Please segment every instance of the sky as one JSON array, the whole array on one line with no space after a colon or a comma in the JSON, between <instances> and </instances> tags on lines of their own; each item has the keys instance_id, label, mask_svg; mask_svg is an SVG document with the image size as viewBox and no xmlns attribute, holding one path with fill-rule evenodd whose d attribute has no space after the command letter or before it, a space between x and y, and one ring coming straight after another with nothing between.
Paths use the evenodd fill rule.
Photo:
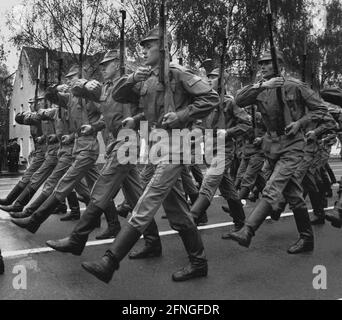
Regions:
<instances>
[{"instance_id":1,"label":"sky","mask_svg":"<svg viewBox=\"0 0 342 320\"><path fill-rule=\"evenodd\" d=\"M19 57L18 56L19 54L15 47L14 47L10 44L8 40L10 35L10 31L6 25L6 12L13 9L13 6L17 8L21 4L22 0L9 0L5 1L0 1L0 31L1 41L4 41L5 49L5 50L9 52L7 60L7 65L10 72L11 73L15 71L17 67Z\"/></svg>"}]
</instances>

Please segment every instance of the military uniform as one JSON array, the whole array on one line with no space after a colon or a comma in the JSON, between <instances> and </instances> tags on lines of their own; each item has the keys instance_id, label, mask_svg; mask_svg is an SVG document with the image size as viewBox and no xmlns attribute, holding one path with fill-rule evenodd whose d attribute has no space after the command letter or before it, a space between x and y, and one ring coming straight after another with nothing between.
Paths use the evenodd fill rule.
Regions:
<instances>
[{"instance_id":1,"label":"military uniform","mask_svg":"<svg viewBox=\"0 0 342 320\"><path fill-rule=\"evenodd\" d=\"M67 171L59 181L53 192L29 218L13 220L11 221L33 233L37 231L42 223L48 218L51 213L53 208L65 199L81 181L85 176L89 189L93 186L98 177L98 171L95 164L99 154L99 144L97 138L97 134L106 126L97 105L93 102L84 100L76 97L70 93L58 92L57 86L52 86L47 89L45 97L50 101L60 107L70 110L70 116L73 120L73 127L75 132L75 140L72 154L74 161ZM86 135L82 131L82 126L89 125L91 129ZM74 73L79 71L72 70Z\"/></svg>"},{"instance_id":2,"label":"military uniform","mask_svg":"<svg viewBox=\"0 0 342 320\"><path fill-rule=\"evenodd\" d=\"M22 192L29 183L33 175L41 166L45 160L45 155L47 148L44 137L42 137L41 124L40 122L31 123L23 123L21 117L21 113L16 115L16 122L21 125L29 125L32 138L33 138L35 149L32 153L32 156L29 167L25 170L24 174L19 181L7 196L5 199L0 199L0 205L11 205L17 198Z\"/></svg>"},{"instance_id":3,"label":"military uniform","mask_svg":"<svg viewBox=\"0 0 342 320\"><path fill-rule=\"evenodd\" d=\"M262 121L261 114L257 112L255 115L255 126L254 130L250 130L245 138L243 149L243 154L239 169L237 175L237 179L236 184L238 184L240 190L239 195L240 199L247 199L255 184L257 183L259 187L265 183L262 181L257 181L262 179L260 173L264 164L265 156L263 151L261 145L255 145L255 138L262 138L266 132L266 129Z\"/></svg>"},{"instance_id":4,"label":"military uniform","mask_svg":"<svg viewBox=\"0 0 342 320\"><path fill-rule=\"evenodd\" d=\"M131 248L138 240L143 232L147 229L158 209L162 205L173 229L178 231L182 239L190 259L190 266L173 275L173 280L182 281L207 274L207 264L203 246L200 236L189 212L189 207L184 195L180 177L184 164L173 164L163 160L157 164L154 174L134 209L128 223L122 229L112 245L100 262L81 264L85 269L104 281L108 282L111 278L114 271L118 269L120 261L124 258ZM175 128L186 128L196 119L206 117L219 102L217 93L210 89L209 85L200 78L195 76L189 71L179 66L170 66L171 85L176 115L178 120L174 124ZM136 83L133 75L122 77L114 93L114 99L123 103L138 103L144 112L134 117L136 126L142 120L147 119L151 129L162 127L164 116L169 111L164 109L164 91L159 82L159 68L155 67L150 73L149 78L142 82ZM159 39L159 29L153 29L142 42ZM180 156L178 148L178 153L171 156Z\"/></svg>"},{"instance_id":5,"label":"military uniform","mask_svg":"<svg viewBox=\"0 0 342 320\"><path fill-rule=\"evenodd\" d=\"M57 154L59 147L59 143L55 133L55 128L53 120L43 120L37 116L37 112L26 111L22 116L24 116L23 123L28 124L34 124L39 125L41 122L41 126L43 135L42 139L44 139L47 145L47 149L44 157L44 161L41 165L35 172L30 179L30 181L17 199L13 205L9 206L1 207L1 209L10 212L21 212L25 206L32 199L34 195L43 183L45 182L52 172L57 164L58 161Z\"/></svg>"},{"instance_id":6,"label":"military uniform","mask_svg":"<svg viewBox=\"0 0 342 320\"><path fill-rule=\"evenodd\" d=\"M89 235L94 228L94 223L102 210L106 208L122 187L123 192L129 204L134 207L142 193L143 189L143 185L140 180L139 173L135 165L131 164L124 165L119 163L117 152L125 141L121 138L118 138L119 130L121 129L123 120L135 113L136 106L128 104L119 103L113 100L113 92L114 86L118 83L119 77L105 83L100 90L89 91L85 86L88 80L80 80L74 85L72 90L75 95L85 97L90 100L97 102L106 123L107 130L111 133L111 143L107 146L106 157L106 162L91 192L91 200L80 222L75 228L68 238L57 241L49 241L47 244L57 250L73 252L82 252ZM153 220L148 230L148 234L144 234L147 246L153 246L158 247L159 251L161 246L158 229L156 224ZM114 50L108 52L101 63L119 59L118 51ZM120 230L120 225L117 220L117 226L116 233Z\"/></svg>"},{"instance_id":7,"label":"military uniform","mask_svg":"<svg viewBox=\"0 0 342 320\"><path fill-rule=\"evenodd\" d=\"M48 109L41 109L34 115L36 120L37 121L55 121L55 138L57 139L59 146L57 153L58 162L50 175L47 179L44 185L41 193L38 198L25 209L23 213L11 213L12 218L22 218L29 217L34 211L38 209L43 202L51 195L58 182L71 166L73 161L72 154L74 143L75 128L73 128L73 119L69 116L70 110L65 109L61 110L56 107ZM80 213L77 197L75 191L68 196L68 200L72 214L79 217ZM89 198L89 191L87 186L81 186L77 188L77 185L76 188L83 197ZM27 122L33 115L23 113L24 122ZM65 142L61 141L63 136L70 136L69 141ZM64 216L63 221L67 218Z\"/></svg>"},{"instance_id":8,"label":"military uniform","mask_svg":"<svg viewBox=\"0 0 342 320\"><path fill-rule=\"evenodd\" d=\"M230 176L229 171L231 165L234 157L235 145L234 138L246 134L251 128L251 124L250 117L247 112L237 106L231 97L225 96L222 107L218 106L204 122L205 128L214 130L214 138L220 134L219 130L225 130L225 135L223 141L225 142L224 149L224 155L219 153L217 146L214 143L213 156L210 162L206 159L208 165L208 169L204 177L199 193L199 197L191 209L191 213L197 221L209 206L219 187L221 194L228 202L234 222L237 228L241 228L245 219L244 211L233 182ZM208 75L218 76L220 71L216 68Z\"/></svg>"},{"instance_id":9,"label":"military uniform","mask_svg":"<svg viewBox=\"0 0 342 320\"><path fill-rule=\"evenodd\" d=\"M262 86L262 82L244 88L237 94L236 101L239 106L244 107L254 104L258 106L267 130L263 143L263 148L272 170L272 174L263 191L262 198L247 220L244 228L240 231L232 234L231 238L241 245L248 247L255 232L266 218L273 211L279 210L281 205L280 201L283 195L293 211L300 237L296 244L289 249L288 253L293 254L313 250L313 232L311 227L307 208L303 198L303 191L300 183L294 175L304 156L305 139L301 127L303 125L302 120L306 113L306 109L317 118L326 116L327 107L317 94L302 82L288 77L280 90L285 102L284 106L280 105L277 94L277 89L268 89ZM290 123L295 126L294 134L290 136L286 134L285 129ZM271 61L271 53L266 53L263 60Z\"/></svg>"}]
</instances>

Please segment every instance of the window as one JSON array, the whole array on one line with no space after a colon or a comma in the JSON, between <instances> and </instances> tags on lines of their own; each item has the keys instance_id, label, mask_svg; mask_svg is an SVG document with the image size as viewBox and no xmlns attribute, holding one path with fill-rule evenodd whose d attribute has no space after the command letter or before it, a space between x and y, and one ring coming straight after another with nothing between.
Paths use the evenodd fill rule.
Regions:
<instances>
[{"instance_id":1,"label":"window","mask_svg":"<svg viewBox=\"0 0 342 320\"><path fill-rule=\"evenodd\" d=\"M34 149L34 142L32 136L29 137L28 153L29 155L33 150L34 152L35 147Z\"/></svg>"},{"instance_id":2,"label":"window","mask_svg":"<svg viewBox=\"0 0 342 320\"><path fill-rule=\"evenodd\" d=\"M20 89L23 89L24 85L23 87L23 74L21 74L20 77Z\"/></svg>"},{"instance_id":3,"label":"window","mask_svg":"<svg viewBox=\"0 0 342 320\"><path fill-rule=\"evenodd\" d=\"M23 157L23 138L20 138L19 142L20 148L20 157Z\"/></svg>"},{"instance_id":4,"label":"window","mask_svg":"<svg viewBox=\"0 0 342 320\"><path fill-rule=\"evenodd\" d=\"M13 112L13 126L16 126L15 118L16 116L16 110L14 107Z\"/></svg>"}]
</instances>

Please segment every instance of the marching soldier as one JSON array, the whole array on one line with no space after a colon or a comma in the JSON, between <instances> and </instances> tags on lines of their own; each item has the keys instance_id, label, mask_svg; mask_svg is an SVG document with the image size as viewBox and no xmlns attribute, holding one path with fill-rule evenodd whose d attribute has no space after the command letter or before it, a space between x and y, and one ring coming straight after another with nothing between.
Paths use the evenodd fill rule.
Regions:
<instances>
[{"instance_id":1,"label":"marching soldier","mask_svg":"<svg viewBox=\"0 0 342 320\"><path fill-rule=\"evenodd\" d=\"M263 148L270 164L273 172L264 189L262 198L246 221L245 226L238 232L231 233L231 239L246 247L250 246L251 240L255 233L267 216L279 210L280 201L283 195L293 211L300 237L296 243L288 249L288 253L295 254L307 251L312 251L314 247L314 238L307 208L303 198L303 191L301 186L294 175L304 155L305 140L302 130L302 119L306 113L306 106L311 114L316 118L323 117L327 114L327 107L317 94L310 89L307 85L295 79L274 76L271 52L266 52L259 61L263 76L263 80L255 84L247 86L237 94L236 101L239 106L245 107L256 103L262 115L267 131L263 143ZM280 64L284 63L283 54L277 51L277 58ZM277 88L281 88L281 101L277 93Z\"/></svg>"},{"instance_id":2,"label":"marching soldier","mask_svg":"<svg viewBox=\"0 0 342 320\"><path fill-rule=\"evenodd\" d=\"M201 217L209 206L218 188L219 188L222 195L227 201L231 212L230 213L234 221L236 230L241 229L244 223L245 217L244 211L233 182L230 176L229 171L234 155L234 142L233 138L246 134L252 128L250 118L247 112L237 106L231 97L225 96L225 100L222 107L218 108L213 114L205 120L206 128L214 129L218 136L221 129L225 130L225 157L219 157L215 154L204 177L203 183L199 192L199 197L191 209L191 213L194 217L195 221ZM219 82L219 69L215 69L208 74L209 82L213 89L217 91ZM220 161L224 163L224 170L217 172L217 165ZM223 239L227 236L223 234Z\"/></svg>"},{"instance_id":3,"label":"marching soldier","mask_svg":"<svg viewBox=\"0 0 342 320\"><path fill-rule=\"evenodd\" d=\"M154 171L151 167L145 168L144 173L139 176L136 165L131 164L123 165L119 163L118 156L118 151L125 141L117 135L122 127L122 121L136 113L136 104L125 104L114 101L113 96L114 88L120 79L119 68L120 59L119 50L112 50L107 53L101 63L103 70L103 75L106 82L103 86L96 80L89 81L81 80L74 84L72 91L75 95L85 97L89 99L100 103L101 110L108 129L112 136L112 142L107 148L107 160L92 190L90 203L83 215L81 220L74 229L70 236L64 239L53 241L54 240L47 241L47 245L58 251L69 252L78 255L82 253L89 235L94 230L94 224L101 212L117 194L121 187L126 198L131 207L135 206L143 191L143 187L147 184ZM145 245L142 251L130 254L130 259L140 259L150 257L156 257L161 255L161 243L157 226L154 219L144 233ZM146 181L141 181L140 176L144 177Z\"/></svg>"},{"instance_id":4,"label":"marching soldier","mask_svg":"<svg viewBox=\"0 0 342 320\"><path fill-rule=\"evenodd\" d=\"M74 123L75 136L66 136L63 143L68 143L68 140L75 138L73 153L74 161L67 171L60 180L52 193L30 217L21 219L12 219L12 222L22 228L26 229L32 233L35 233L43 222L49 217L55 207L68 196L84 177L86 177L89 189L93 186L98 177L98 171L95 164L99 154L99 144L97 138L97 133L105 128L105 123L97 105L93 102L78 98L67 92L59 92L57 86L52 86L47 89L45 97L51 102L63 108L70 110ZM79 78L80 70L78 66L72 66L67 76L74 76ZM112 201L106 211L113 211L113 205Z\"/></svg>"},{"instance_id":5,"label":"marching soldier","mask_svg":"<svg viewBox=\"0 0 342 320\"><path fill-rule=\"evenodd\" d=\"M173 274L173 281L184 281L193 278L206 276L208 271L206 258L201 238L191 216L181 183L180 177L184 164L172 164L167 161L162 161L157 164L153 177L143 193L133 211L132 216L119 233L113 244L100 261L82 263L83 267L102 281L109 282L113 275L114 271L119 269L120 262L127 254L150 224L159 207L163 206L172 228L178 231L191 261L188 266ZM209 85L199 77L195 76L189 71L179 66L170 66L170 73L164 76L170 76L173 82L173 99L175 103L175 112L168 112L164 103L164 92L165 88L161 88L159 80L161 57L160 52L159 31L156 27L148 33L141 43L145 60L145 65L152 68L142 67L138 68L133 74L122 78L113 96L116 100L125 103L130 102L139 104L144 112L125 121L126 127L133 128L138 127L140 120L147 119L151 129L164 127L169 129L169 136L171 136L171 129L181 129L190 126L193 121L200 118L204 118L220 103L217 93L211 89ZM167 45L171 46L171 37ZM179 155L179 148L175 156Z\"/></svg>"},{"instance_id":6,"label":"marching soldier","mask_svg":"<svg viewBox=\"0 0 342 320\"><path fill-rule=\"evenodd\" d=\"M259 112L255 112L255 119L251 120L256 123L254 123L254 130L249 131L245 138L243 149L243 154L241 162L239 168L237 176L237 180L235 186L239 185L239 199L248 199L249 194L253 189L256 183L261 184L258 180L262 179L260 173L264 164L265 158L264 153L262 149L262 138L266 132L265 126L262 121L261 115ZM251 108L255 108L252 105Z\"/></svg>"},{"instance_id":7,"label":"marching soldier","mask_svg":"<svg viewBox=\"0 0 342 320\"><path fill-rule=\"evenodd\" d=\"M15 213L17 212L10 213L11 217L17 219L26 218L32 215L52 193L58 182L63 176L72 164L73 160L72 155L74 144L74 137L75 133L74 120L72 110L61 109L56 106L48 109L41 109L36 113L24 113L17 115L17 121L25 124L27 123L47 121L54 121L56 138L58 141L60 147L57 153L58 161L53 171L46 181L42 191L38 197L22 212ZM61 218L62 221L76 220L80 218L80 211L77 196L75 192L71 192L67 197L71 212L67 215ZM89 194L88 187L78 184L76 187L77 191L84 196L89 198ZM77 74L66 74L67 81L71 82L74 75L78 78Z\"/></svg>"},{"instance_id":8,"label":"marching soldier","mask_svg":"<svg viewBox=\"0 0 342 320\"><path fill-rule=\"evenodd\" d=\"M0 210L1 209L8 212L21 212L33 197L40 187L46 180L50 175L56 166L58 161L57 154L59 147L59 143L57 137L55 133L55 125L53 120L41 120L36 118L36 112L27 111L25 114L25 123L30 125L34 123L38 126L41 121L43 136L47 145L47 150L45 154L45 159L43 163L35 173L31 177L30 181L17 199L13 205L7 206L0 206ZM44 107L44 97L40 96L38 103L38 110L43 109ZM23 120L19 122L24 123ZM19 119L20 115L16 118Z\"/></svg>"},{"instance_id":9,"label":"marching soldier","mask_svg":"<svg viewBox=\"0 0 342 320\"><path fill-rule=\"evenodd\" d=\"M35 123L30 125L30 132L34 142L35 150L32 154L32 159L30 163L30 166L26 169L24 174L18 183L14 187L5 199L0 199L0 205L4 205L7 206L12 204L24 190L29 183L33 174L41 167L45 160L45 155L47 148L44 137L42 136L41 123ZM34 99L30 99L29 102L30 106L30 110L35 111L33 107L34 105ZM17 123L17 116L16 121Z\"/></svg>"}]
</instances>

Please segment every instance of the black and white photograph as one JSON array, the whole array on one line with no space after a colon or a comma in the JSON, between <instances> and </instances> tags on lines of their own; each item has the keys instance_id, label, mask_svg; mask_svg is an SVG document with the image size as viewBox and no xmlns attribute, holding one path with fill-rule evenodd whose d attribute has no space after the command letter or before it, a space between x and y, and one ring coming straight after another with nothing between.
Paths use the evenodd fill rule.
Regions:
<instances>
[{"instance_id":1,"label":"black and white photograph","mask_svg":"<svg viewBox=\"0 0 342 320\"><path fill-rule=\"evenodd\" d=\"M228 301L342 300L342 0L336 0L43 0L0 0L0 301L65 301L118 301L112 313L125 320L140 317L155 319L199 316L226 319L231 310L223 304Z\"/></svg>"}]
</instances>

